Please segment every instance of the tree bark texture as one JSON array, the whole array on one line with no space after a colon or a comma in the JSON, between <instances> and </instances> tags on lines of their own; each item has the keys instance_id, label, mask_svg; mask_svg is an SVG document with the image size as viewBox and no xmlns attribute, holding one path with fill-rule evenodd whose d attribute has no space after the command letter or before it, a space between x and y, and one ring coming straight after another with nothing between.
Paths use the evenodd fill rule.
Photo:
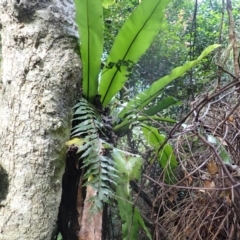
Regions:
<instances>
[{"instance_id":1,"label":"tree bark texture","mask_svg":"<svg viewBox=\"0 0 240 240\"><path fill-rule=\"evenodd\" d=\"M0 87L0 240L49 240L56 225L58 210L61 194L61 181L63 172L66 149L65 144L69 137L71 125L72 108L77 94L77 82L79 82L81 72L78 51L77 30L74 21L74 5L72 0L0 0L0 22L2 42L2 55Z\"/></svg>"}]
</instances>

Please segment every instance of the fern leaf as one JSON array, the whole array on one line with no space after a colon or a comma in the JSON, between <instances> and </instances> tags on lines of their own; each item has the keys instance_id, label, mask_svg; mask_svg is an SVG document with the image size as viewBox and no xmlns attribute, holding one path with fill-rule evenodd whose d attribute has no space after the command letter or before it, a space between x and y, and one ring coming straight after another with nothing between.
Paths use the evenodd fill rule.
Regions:
<instances>
[{"instance_id":1,"label":"fern leaf","mask_svg":"<svg viewBox=\"0 0 240 240\"><path fill-rule=\"evenodd\" d=\"M95 191L95 195L91 197L91 201L93 201L93 212L97 212L102 206L103 202L107 202L112 195L110 184L116 185L115 178L116 180L118 176L117 171L114 167L113 161L103 154L108 150L112 148L99 136L103 135L104 129L103 121L95 108L85 99L81 99L79 103L74 107L75 111L73 121L76 125L72 128L72 132L71 137L74 138L67 143L72 142L79 142L83 143L77 145L78 149L77 154L78 152L80 156L78 161L82 161L82 168L86 169L84 177L86 181L85 186L91 186ZM73 139L80 139L82 140L75 140Z\"/></svg>"}]
</instances>

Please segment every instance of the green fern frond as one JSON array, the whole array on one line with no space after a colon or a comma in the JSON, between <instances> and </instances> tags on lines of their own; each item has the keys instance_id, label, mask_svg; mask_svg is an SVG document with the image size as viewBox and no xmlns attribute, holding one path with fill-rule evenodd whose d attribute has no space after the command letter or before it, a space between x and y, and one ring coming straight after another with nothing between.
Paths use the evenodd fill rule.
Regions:
<instances>
[{"instance_id":1,"label":"green fern frond","mask_svg":"<svg viewBox=\"0 0 240 240\"><path fill-rule=\"evenodd\" d=\"M78 145L79 161L82 161L82 168L85 168L86 171L84 175L84 179L86 180L85 186L90 184L96 191L96 195L90 200L94 202L94 208L102 208L103 202L108 202L109 198L111 197L112 193L111 187L108 185L112 184L116 185L115 181L113 180L117 178L117 170L113 167L114 165L113 161L106 156L107 150L109 147L103 139L101 139L101 136L104 136L104 125L102 119L100 115L94 107L86 100L82 98L78 104L74 107L75 111L74 118L73 120L76 125L72 128L71 138L79 138L83 144Z\"/></svg>"}]
</instances>

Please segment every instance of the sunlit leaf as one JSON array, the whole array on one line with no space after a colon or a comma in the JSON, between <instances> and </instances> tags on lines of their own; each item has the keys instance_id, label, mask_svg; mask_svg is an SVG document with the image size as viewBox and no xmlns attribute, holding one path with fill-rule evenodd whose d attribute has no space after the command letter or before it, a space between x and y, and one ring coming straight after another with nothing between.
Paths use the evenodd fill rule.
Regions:
<instances>
[{"instance_id":1,"label":"sunlit leaf","mask_svg":"<svg viewBox=\"0 0 240 240\"><path fill-rule=\"evenodd\" d=\"M102 0L102 4L104 8L108 9L109 7L110 6L115 3L115 0Z\"/></svg>"},{"instance_id":2,"label":"sunlit leaf","mask_svg":"<svg viewBox=\"0 0 240 240\"><path fill-rule=\"evenodd\" d=\"M175 98L170 96L168 97L167 97L160 101L155 105L151 107L144 111L142 112L145 114L150 116L154 115L159 112L177 103L179 103L179 101Z\"/></svg>"},{"instance_id":3,"label":"sunlit leaf","mask_svg":"<svg viewBox=\"0 0 240 240\"><path fill-rule=\"evenodd\" d=\"M127 78L128 70L131 64L132 63L136 63L142 55L149 47L157 32L159 31L164 14L164 9L171 0L143 0L136 8L131 15L124 24L120 30L118 35L109 54L105 68L103 70L100 82L99 91L100 96L101 94L101 101L105 107L112 98L124 85ZM108 66L113 62L111 68Z\"/></svg>"},{"instance_id":4,"label":"sunlit leaf","mask_svg":"<svg viewBox=\"0 0 240 240\"><path fill-rule=\"evenodd\" d=\"M161 151L160 148L162 144L163 144L165 140L165 136L162 134L160 134L157 128L152 127L145 125L142 124L142 130L146 139L150 145L154 148L158 156L159 163L164 170L166 170L166 174L165 181L169 183L173 183L176 181L175 174L176 168L178 164L176 157L170 144L167 143L163 145Z\"/></svg>"},{"instance_id":5,"label":"sunlit leaf","mask_svg":"<svg viewBox=\"0 0 240 240\"><path fill-rule=\"evenodd\" d=\"M118 172L119 177L117 181L116 190L116 195L118 203L119 211L121 217L122 227L122 240L138 240L138 230L140 225L146 233L149 239L152 239L150 234L143 221L138 209L135 207L133 208L129 185L131 180L140 178L141 169L143 162L140 156L129 153L115 148L112 152L112 156L115 163L115 167Z\"/></svg>"},{"instance_id":6,"label":"sunlit leaf","mask_svg":"<svg viewBox=\"0 0 240 240\"><path fill-rule=\"evenodd\" d=\"M82 138L74 138L66 142L66 145L69 146L76 145L74 146L81 147L85 142L86 144L86 140Z\"/></svg>"},{"instance_id":7,"label":"sunlit leaf","mask_svg":"<svg viewBox=\"0 0 240 240\"><path fill-rule=\"evenodd\" d=\"M163 118L165 117L152 116L151 118L149 117L139 117L127 119L125 120L121 123L117 125L113 128L113 130L115 133L115 134L123 136L123 135L127 133L130 128L130 125L137 121L141 122L154 120L157 121L173 123L176 123L176 121L170 118L167 117Z\"/></svg>"},{"instance_id":8,"label":"sunlit leaf","mask_svg":"<svg viewBox=\"0 0 240 240\"><path fill-rule=\"evenodd\" d=\"M153 83L149 88L142 92L138 94L131 100L128 103L124 108L118 115L118 117L122 119L127 113L141 110L150 103L150 102L158 97L164 87L171 82L177 78L181 76L193 67L200 63L200 61L212 51L220 46L219 44L215 44L206 48L197 59L189 62L180 67L178 67L172 70L170 74L161 78Z\"/></svg>"},{"instance_id":9,"label":"sunlit leaf","mask_svg":"<svg viewBox=\"0 0 240 240\"><path fill-rule=\"evenodd\" d=\"M80 40L80 45L81 57L83 68L83 83L82 81L83 94L88 101L92 102L97 93L98 87L98 78L100 69L102 52L103 50L103 19L102 0L74 0L76 8L76 22L78 26L79 30Z\"/></svg>"},{"instance_id":10,"label":"sunlit leaf","mask_svg":"<svg viewBox=\"0 0 240 240\"><path fill-rule=\"evenodd\" d=\"M112 152L112 156L114 160L115 164L115 167L118 171L121 177L120 180L126 182L134 179L138 179L140 178L141 168L143 161L139 155L135 155L118 149L114 148Z\"/></svg>"}]
</instances>

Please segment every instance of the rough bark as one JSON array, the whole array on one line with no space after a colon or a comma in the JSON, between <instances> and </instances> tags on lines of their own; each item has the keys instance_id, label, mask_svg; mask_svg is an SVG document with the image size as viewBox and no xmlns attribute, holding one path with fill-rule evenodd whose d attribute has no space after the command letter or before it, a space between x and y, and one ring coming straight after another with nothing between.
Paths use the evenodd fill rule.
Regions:
<instances>
[{"instance_id":1,"label":"rough bark","mask_svg":"<svg viewBox=\"0 0 240 240\"><path fill-rule=\"evenodd\" d=\"M238 62L239 52L236 32L235 27L234 18L232 12L232 4L231 0L227 0L227 9L229 21L229 41L232 46L233 54L233 63L235 76L237 79L240 75L239 63ZM238 91L239 93L239 90Z\"/></svg>"},{"instance_id":2,"label":"rough bark","mask_svg":"<svg viewBox=\"0 0 240 240\"><path fill-rule=\"evenodd\" d=\"M102 238L102 211L98 211L97 213L93 214L91 214L92 203L90 199L96 196L96 191L93 187L89 186L87 186L87 192L84 204L84 207L81 222L81 228L79 234L79 240L101 240Z\"/></svg>"},{"instance_id":3,"label":"rough bark","mask_svg":"<svg viewBox=\"0 0 240 240\"><path fill-rule=\"evenodd\" d=\"M0 22L2 41L2 60L0 90L0 240L30 240L34 239L41 240L47 240L51 238L56 223L61 193L61 180L64 168L65 150L65 143L69 136L71 124L71 108L76 98L77 89L76 84L80 77L80 64L77 50L77 33L74 23L74 6L72 0L1 0L0 7Z\"/></svg>"}]
</instances>

